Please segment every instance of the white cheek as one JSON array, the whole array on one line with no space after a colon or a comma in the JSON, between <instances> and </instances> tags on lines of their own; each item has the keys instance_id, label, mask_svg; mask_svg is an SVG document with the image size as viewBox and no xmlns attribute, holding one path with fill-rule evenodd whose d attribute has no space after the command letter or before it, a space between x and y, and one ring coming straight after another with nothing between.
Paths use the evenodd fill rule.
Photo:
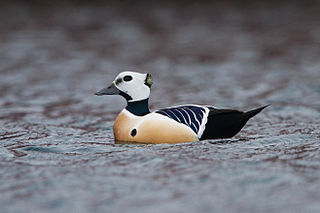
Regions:
<instances>
[{"instance_id":1,"label":"white cheek","mask_svg":"<svg viewBox=\"0 0 320 213\"><path fill-rule=\"evenodd\" d=\"M140 87L135 87L135 89L133 90L128 91L127 95L128 93L132 98L134 100L142 100L148 98L149 98L150 92L149 88L144 86L138 86Z\"/></svg>"},{"instance_id":2,"label":"white cheek","mask_svg":"<svg viewBox=\"0 0 320 213\"><path fill-rule=\"evenodd\" d=\"M150 88L143 83L145 82L140 82L134 81L132 82L123 82L117 85L118 89L119 89L123 92L129 95L132 99L131 101L136 101L145 99L149 98L150 92Z\"/></svg>"}]
</instances>

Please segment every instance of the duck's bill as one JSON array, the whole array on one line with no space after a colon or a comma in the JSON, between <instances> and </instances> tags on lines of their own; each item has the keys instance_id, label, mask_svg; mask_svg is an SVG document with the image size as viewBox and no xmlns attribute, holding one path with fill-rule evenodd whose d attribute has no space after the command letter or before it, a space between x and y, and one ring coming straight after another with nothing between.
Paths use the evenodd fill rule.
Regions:
<instances>
[{"instance_id":1,"label":"duck's bill","mask_svg":"<svg viewBox=\"0 0 320 213\"><path fill-rule=\"evenodd\" d=\"M113 84L115 83L112 83L109 87L101 89L101 90L95 93L95 95L99 96L106 95L115 95L120 94L121 91Z\"/></svg>"}]
</instances>

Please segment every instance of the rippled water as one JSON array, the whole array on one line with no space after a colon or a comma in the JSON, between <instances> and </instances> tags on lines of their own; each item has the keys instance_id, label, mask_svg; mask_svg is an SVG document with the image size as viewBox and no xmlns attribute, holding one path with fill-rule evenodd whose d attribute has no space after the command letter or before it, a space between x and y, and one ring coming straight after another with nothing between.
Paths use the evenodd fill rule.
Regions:
<instances>
[{"instance_id":1,"label":"rippled water","mask_svg":"<svg viewBox=\"0 0 320 213\"><path fill-rule=\"evenodd\" d=\"M70 2L51 5L50 3L9 1L0 3L0 198L1 212L233 212L320 212L320 45L320 4L315 1L269 3L247 1L245 5L236 2L216 3L168 2L156 5L145 2L137 5L132 3ZM97 97L92 94L110 83L118 72L129 69L152 73L154 80L150 101L152 109L186 103L204 104L247 110L257 106L272 103L270 107L252 119L236 137L228 140L213 140L173 145L114 144L112 130L113 120L126 102L119 97Z\"/></svg>"}]
</instances>

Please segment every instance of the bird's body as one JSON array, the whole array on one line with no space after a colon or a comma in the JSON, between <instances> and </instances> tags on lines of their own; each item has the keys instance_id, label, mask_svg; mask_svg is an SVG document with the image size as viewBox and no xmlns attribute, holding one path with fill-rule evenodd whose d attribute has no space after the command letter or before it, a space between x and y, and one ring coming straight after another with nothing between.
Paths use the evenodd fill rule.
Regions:
<instances>
[{"instance_id":1,"label":"bird's body","mask_svg":"<svg viewBox=\"0 0 320 213\"><path fill-rule=\"evenodd\" d=\"M192 142L207 139L230 138L237 134L251 117L263 110L266 106L255 109L247 112L243 112L235 110L225 109L217 109L211 106L203 106L190 104L170 107L150 112L148 106L148 102L152 80L150 74L142 74L134 72L122 72L116 78L112 85L96 93L96 95L109 95L118 94L126 98L127 102L127 107L120 112L115 121L113 130L116 141L123 141L145 143L171 143Z\"/></svg>"},{"instance_id":2,"label":"bird's body","mask_svg":"<svg viewBox=\"0 0 320 213\"><path fill-rule=\"evenodd\" d=\"M142 116L137 116L131 113L127 110L123 109L117 117L114 124L114 135L116 140L121 141L125 141L145 143L169 143L190 142L197 141L198 139L197 135L188 127L186 125L179 123L174 120L162 115L158 113L152 112L146 115Z\"/></svg>"}]
</instances>

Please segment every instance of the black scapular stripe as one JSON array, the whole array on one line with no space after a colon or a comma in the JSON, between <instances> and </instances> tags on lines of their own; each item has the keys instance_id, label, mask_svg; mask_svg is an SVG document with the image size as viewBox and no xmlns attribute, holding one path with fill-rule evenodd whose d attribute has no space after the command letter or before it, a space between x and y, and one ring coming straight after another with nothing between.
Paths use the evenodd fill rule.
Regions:
<instances>
[{"instance_id":1,"label":"black scapular stripe","mask_svg":"<svg viewBox=\"0 0 320 213\"><path fill-rule=\"evenodd\" d=\"M201 140L208 139L213 139L230 138L237 134L243 127L249 119L257 114L269 105L267 105L247 112L243 112L235 110L227 109L221 109L209 108L209 112L208 119L205 129L201 137Z\"/></svg>"},{"instance_id":2,"label":"black scapular stripe","mask_svg":"<svg viewBox=\"0 0 320 213\"><path fill-rule=\"evenodd\" d=\"M183 106L168 108L157 110L156 113L158 113L173 119L178 122L186 125L192 129L197 135L205 113L205 109L202 107L194 106L190 105L186 105L184 106Z\"/></svg>"}]
</instances>

